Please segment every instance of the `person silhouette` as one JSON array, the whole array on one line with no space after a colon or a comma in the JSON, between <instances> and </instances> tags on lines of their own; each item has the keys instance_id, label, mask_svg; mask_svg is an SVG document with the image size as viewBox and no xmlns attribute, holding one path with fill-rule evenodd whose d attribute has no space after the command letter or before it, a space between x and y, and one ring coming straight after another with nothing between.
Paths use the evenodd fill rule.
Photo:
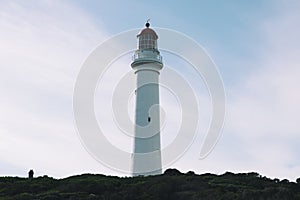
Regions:
<instances>
[{"instance_id":1,"label":"person silhouette","mask_svg":"<svg viewBox=\"0 0 300 200\"><path fill-rule=\"evenodd\" d=\"M31 169L28 173L28 177L29 179L33 179L34 171Z\"/></svg>"}]
</instances>

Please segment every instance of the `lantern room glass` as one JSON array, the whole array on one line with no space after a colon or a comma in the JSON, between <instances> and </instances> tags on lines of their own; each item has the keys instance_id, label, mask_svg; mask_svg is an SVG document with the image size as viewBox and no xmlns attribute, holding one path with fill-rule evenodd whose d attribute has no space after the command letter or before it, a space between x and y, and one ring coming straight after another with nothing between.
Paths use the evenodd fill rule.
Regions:
<instances>
[{"instance_id":1,"label":"lantern room glass","mask_svg":"<svg viewBox=\"0 0 300 200\"><path fill-rule=\"evenodd\" d=\"M152 34L143 34L139 36L139 44L138 48L139 50L150 49L157 49L157 43L156 36Z\"/></svg>"}]
</instances>

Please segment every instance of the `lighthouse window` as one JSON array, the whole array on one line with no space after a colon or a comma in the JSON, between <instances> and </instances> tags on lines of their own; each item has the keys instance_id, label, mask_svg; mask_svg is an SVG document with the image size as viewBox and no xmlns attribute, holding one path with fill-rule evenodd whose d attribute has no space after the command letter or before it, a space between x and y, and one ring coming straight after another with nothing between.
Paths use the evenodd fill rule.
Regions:
<instances>
[{"instance_id":1,"label":"lighthouse window","mask_svg":"<svg viewBox=\"0 0 300 200\"><path fill-rule=\"evenodd\" d=\"M157 45L156 41L155 36L151 34L143 34L145 35L141 35L139 39L139 49L155 49L156 47L156 43Z\"/></svg>"},{"instance_id":2,"label":"lighthouse window","mask_svg":"<svg viewBox=\"0 0 300 200\"><path fill-rule=\"evenodd\" d=\"M151 120L150 116L149 118L148 116L148 122L152 121Z\"/></svg>"}]
</instances>

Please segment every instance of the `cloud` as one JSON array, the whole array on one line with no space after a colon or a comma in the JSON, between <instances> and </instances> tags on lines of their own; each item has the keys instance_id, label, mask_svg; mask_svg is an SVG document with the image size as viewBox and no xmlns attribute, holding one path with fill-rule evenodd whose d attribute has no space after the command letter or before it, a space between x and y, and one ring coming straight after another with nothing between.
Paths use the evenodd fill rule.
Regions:
<instances>
[{"instance_id":1,"label":"cloud","mask_svg":"<svg viewBox=\"0 0 300 200\"><path fill-rule=\"evenodd\" d=\"M274 177L278 176L282 178L287 177L295 180L300 173L299 150L295 147L299 146L300 132L299 126L300 98L300 78L299 80L300 70L299 48L300 42L299 38L300 28L300 16L298 11L300 4L294 5L287 5L282 3L277 5L279 10L277 14L262 22L260 29L264 43L253 45L260 54L260 60L250 61L254 65L259 66L254 70L252 70L248 77L234 87L227 89L229 99L227 124L225 132L230 136L236 139L241 144L245 157L241 158L246 168L250 161L251 165L262 173Z\"/></svg>"},{"instance_id":2,"label":"cloud","mask_svg":"<svg viewBox=\"0 0 300 200\"><path fill-rule=\"evenodd\" d=\"M201 173L208 172L221 174L227 171L240 172L256 171L268 177L287 178L291 180L296 180L300 175L300 161L299 152L300 131L299 127L300 99L300 56L300 41L299 37L300 29L300 15L298 11L300 6L299 2L293 1L289 4L280 1L278 1L268 7L274 9L268 12L268 17L260 20L256 27L255 31L259 36L253 36L259 38L258 43L247 43L248 47L245 51L252 49L256 54L249 57L245 56L241 57L237 55L235 60L231 62L227 60L226 64L222 63L222 68L226 68L230 73L231 79L234 79L235 84L230 84L230 81L225 82L225 86L227 95L227 111L225 125L222 137L211 154L206 159L196 162L194 158L198 155L202 144L201 137L195 141L190 150L177 162L171 167L176 167L184 171L192 170ZM229 66L224 65L236 62L237 59L241 66L234 69L236 71L231 71ZM245 70L243 66L251 67L253 68ZM219 52L215 57L222 57ZM242 73L242 78L235 77Z\"/></svg>"},{"instance_id":3,"label":"cloud","mask_svg":"<svg viewBox=\"0 0 300 200\"><path fill-rule=\"evenodd\" d=\"M37 169L37 174L49 174L57 176L62 176L91 168L97 171L98 163L91 158L82 147L77 137L72 118L72 98L73 86L81 64L92 49L107 37L106 31L94 23L85 12L67 2L55 1L28 1L24 2L18 1L1 1L0 10L0 40L1 44L0 49L0 92L0 125L1 129L0 136L0 145L1 149L0 162L15 167L14 173L18 175L25 175L27 169L32 168ZM8 175L4 169L1 175Z\"/></svg>"}]
</instances>

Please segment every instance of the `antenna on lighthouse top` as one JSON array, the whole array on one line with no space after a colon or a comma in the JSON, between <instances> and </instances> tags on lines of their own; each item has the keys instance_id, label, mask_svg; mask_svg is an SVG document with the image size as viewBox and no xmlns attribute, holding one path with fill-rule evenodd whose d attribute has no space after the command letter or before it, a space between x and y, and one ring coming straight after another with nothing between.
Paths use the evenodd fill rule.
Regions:
<instances>
[{"instance_id":1,"label":"antenna on lighthouse top","mask_svg":"<svg viewBox=\"0 0 300 200\"><path fill-rule=\"evenodd\" d=\"M150 25L149 21L151 20L149 18L146 22L145 26L146 26L148 29Z\"/></svg>"}]
</instances>

